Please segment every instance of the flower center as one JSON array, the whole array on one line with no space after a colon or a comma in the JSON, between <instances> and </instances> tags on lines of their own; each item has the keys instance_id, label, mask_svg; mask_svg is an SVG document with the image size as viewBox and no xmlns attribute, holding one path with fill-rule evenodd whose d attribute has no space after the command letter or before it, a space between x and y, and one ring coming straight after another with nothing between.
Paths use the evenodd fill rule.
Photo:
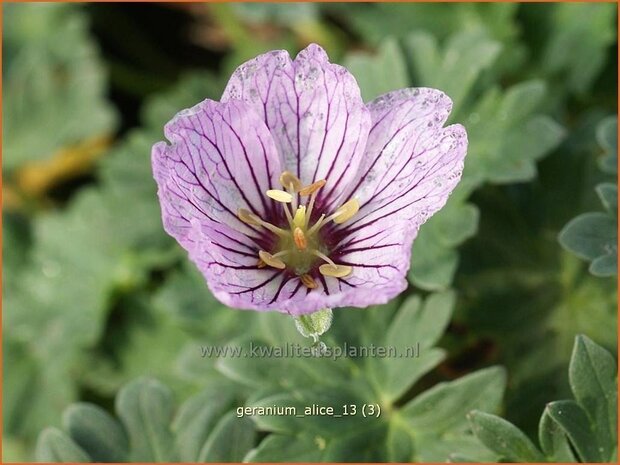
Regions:
<instances>
[{"instance_id":1,"label":"flower center","mask_svg":"<svg viewBox=\"0 0 620 465\"><path fill-rule=\"evenodd\" d=\"M322 263L318 268L318 272L324 276L340 278L348 276L352 271L352 266L337 264L328 256L329 252L323 243L319 232L323 226L332 221L337 224L341 224L352 218L359 211L359 202L355 199L349 200L329 215L321 214L317 221L311 224L311 218L317 195L320 189L325 186L326 180L320 180L304 187L300 180L290 172L286 171L280 175L280 182L285 190L272 189L265 192L268 197L281 204L288 224L288 228L281 228L264 220L246 209L238 209L238 217L245 223L267 229L278 237L272 251L260 250L258 254L258 267L268 266L278 269L286 269L298 277L307 288L314 289L317 285L313 276L317 263ZM298 197L308 202L298 204Z\"/></svg>"}]
</instances>

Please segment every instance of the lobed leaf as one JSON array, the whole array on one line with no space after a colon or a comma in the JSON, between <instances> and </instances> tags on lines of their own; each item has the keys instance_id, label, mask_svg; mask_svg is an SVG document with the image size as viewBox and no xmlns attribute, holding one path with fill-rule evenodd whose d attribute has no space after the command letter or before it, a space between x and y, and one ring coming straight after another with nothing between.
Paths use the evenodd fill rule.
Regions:
<instances>
[{"instance_id":1,"label":"lobed leaf","mask_svg":"<svg viewBox=\"0 0 620 465\"><path fill-rule=\"evenodd\" d=\"M569 378L572 392L576 400L585 411L596 435L599 452L605 460L609 460L617 444L617 373L616 362L610 353L585 336L581 335L576 337L569 370Z\"/></svg>"},{"instance_id":2,"label":"lobed leaf","mask_svg":"<svg viewBox=\"0 0 620 465\"><path fill-rule=\"evenodd\" d=\"M130 383L121 390L116 399L116 411L128 433L130 446L130 453L129 457L131 461L152 462L166 462L175 461L177 456L170 426L173 414L173 401L171 391L156 380L141 378Z\"/></svg>"},{"instance_id":3,"label":"lobed leaf","mask_svg":"<svg viewBox=\"0 0 620 465\"><path fill-rule=\"evenodd\" d=\"M468 414L468 419L472 425L472 429L475 435L490 449L496 453L502 458L510 462L539 462L543 461L543 457L541 453L525 434L511 423L497 416L474 410Z\"/></svg>"},{"instance_id":4,"label":"lobed leaf","mask_svg":"<svg viewBox=\"0 0 620 465\"><path fill-rule=\"evenodd\" d=\"M98 407L84 403L76 403L67 408L63 415L63 426L73 441L85 451L93 462L123 462L128 460L128 443L127 438L119 423L105 411Z\"/></svg>"},{"instance_id":5,"label":"lobed leaf","mask_svg":"<svg viewBox=\"0 0 620 465\"><path fill-rule=\"evenodd\" d=\"M37 460L43 462L91 462L90 458L87 453L83 450L65 434L56 428L47 428L42 431L36 444L35 455Z\"/></svg>"}]
</instances>

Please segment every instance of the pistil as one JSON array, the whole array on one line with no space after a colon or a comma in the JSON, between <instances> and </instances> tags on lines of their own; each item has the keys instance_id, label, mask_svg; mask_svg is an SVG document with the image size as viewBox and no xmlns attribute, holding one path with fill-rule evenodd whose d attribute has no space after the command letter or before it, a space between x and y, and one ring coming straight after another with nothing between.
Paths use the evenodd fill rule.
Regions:
<instances>
[{"instance_id":1,"label":"pistil","mask_svg":"<svg viewBox=\"0 0 620 465\"><path fill-rule=\"evenodd\" d=\"M299 251L300 250L301 251L306 249L308 245L306 238L301 228L297 226L294 230L293 235L294 241Z\"/></svg>"}]
</instances>

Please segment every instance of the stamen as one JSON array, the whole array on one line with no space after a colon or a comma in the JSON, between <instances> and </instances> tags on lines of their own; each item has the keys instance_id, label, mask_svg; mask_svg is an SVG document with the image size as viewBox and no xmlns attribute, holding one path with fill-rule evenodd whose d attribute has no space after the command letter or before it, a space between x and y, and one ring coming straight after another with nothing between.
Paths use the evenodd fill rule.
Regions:
<instances>
[{"instance_id":1,"label":"stamen","mask_svg":"<svg viewBox=\"0 0 620 465\"><path fill-rule=\"evenodd\" d=\"M320 218L317 221L308 231L308 235L312 235L313 233L321 228L324 222L325 216L325 214L322 214Z\"/></svg>"},{"instance_id":2,"label":"stamen","mask_svg":"<svg viewBox=\"0 0 620 465\"><path fill-rule=\"evenodd\" d=\"M247 224L253 225L262 226L274 233L282 237L287 235L288 233L280 228L269 223L261 219L261 218L245 209L240 208L237 213L238 218L242 221Z\"/></svg>"},{"instance_id":3,"label":"stamen","mask_svg":"<svg viewBox=\"0 0 620 465\"><path fill-rule=\"evenodd\" d=\"M326 183L326 180L319 180L307 186L306 186L299 190L299 195L304 196L308 196L322 188Z\"/></svg>"},{"instance_id":4,"label":"stamen","mask_svg":"<svg viewBox=\"0 0 620 465\"><path fill-rule=\"evenodd\" d=\"M276 234L281 237L285 237L289 234L288 233L282 229L267 222L263 221L261 221L260 225L266 228L275 234Z\"/></svg>"},{"instance_id":5,"label":"stamen","mask_svg":"<svg viewBox=\"0 0 620 465\"><path fill-rule=\"evenodd\" d=\"M266 267L266 263L260 258L259 258L257 263L257 267L260 268L264 268Z\"/></svg>"},{"instance_id":6,"label":"stamen","mask_svg":"<svg viewBox=\"0 0 620 465\"><path fill-rule=\"evenodd\" d=\"M283 204L283 205L285 213L286 216L290 227L292 228L293 224L293 218L289 209L289 207L287 203Z\"/></svg>"},{"instance_id":7,"label":"stamen","mask_svg":"<svg viewBox=\"0 0 620 465\"><path fill-rule=\"evenodd\" d=\"M285 203L291 203L293 199L293 196L289 193L281 190L273 189L271 190L266 191L266 195L272 199L278 202Z\"/></svg>"},{"instance_id":8,"label":"stamen","mask_svg":"<svg viewBox=\"0 0 620 465\"><path fill-rule=\"evenodd\" d=\"M314 289L318 287L318 286L315 280L308 274L304 274L299 277L299 278L302 283L308 288L310 289Z\"/></svg>"},{"instance_id":9,"label":"stamen","mask_svg":"<svg viewBox=\"0 0 620 465\"><path fill-rule=\"evenodd\" d=\"M256 215L247 210L248 209L239 208L237 214L238 218L242 221L247 224L254 225L261 225L262 219Z\"/></svg>"},{"instance_id":10,"label":"stamen","mask_svg":"<svg viewBox=\"0 0 620 465\"><path fill-rule=\"evenodd\" d=\"M298 192L302 188L302 184L299 178L289 171L284 171L280 176L279 180L283 187L290 190L294 193Z\"/></svg>"},{"instance_id":11,"label":"stamen","mask_svg":"<svg viewBox=\"0 0 620 465\"><path fill-rule=\"evenodd\" d=\"M334 223L341 224L347 221L353 217L359 210L359 203L357 199L353 198L338 208L336 212L332 215Z\"/></svg>"},{"instance_id":12,"label":"stamen","mask_svg":"<svg viewBox=\"0 0 620 465\"><path fill-rule=\"evenodd\" d=\"M328 263L332 266L335 267L337 266L331 259L321 252L315 249L314 248L311 252L315 255L322 259Z\"/></svg>"},{"instance_id":13,"label":"stamen","mask_svg":"<svg viewBox=\"0 0 620 465\"><path fill-rule=\"evenodd\" d=\"M276 257L276 256L269 253L265 251L261 250L259 253L259 257L265 264L278 269L284 269L286 266L284 262Z\"/></svg>"},{"instance_id":14,"label":"stamen","mask_svg":"<svg viewBox=\"0 0 620 465\"><path fill-rule=\"evenodd\" d=\"M312 212L317 195L318 191L319 190L315 190L310 196L310 199L308 205L308 211L307 220L308 224L311 219Z\"/></svg>"},{"instance_id":15,"label":"stamen","mask_svg":"<svg viewBox=\"0 0 620 465\"><path fill-rule=\"evenodd\" d=\"M351 266L343 265L338 265L324 264L319 267L319 271L322 275L332 277L340 278L345 277L351 274L353 269Z\"/></svg>"},{"instance_id":16,"label":"stamen","mask_svg":"<svg viewBox=\"0 0 620 465\"><path fill-rule=\"evenodd\" d=\"M307 240L304 234L304 233L300 227L296 227L293 233L293 238L296 245L299 250L305 250L307 247Z\"/></svg>"}]
</instances>

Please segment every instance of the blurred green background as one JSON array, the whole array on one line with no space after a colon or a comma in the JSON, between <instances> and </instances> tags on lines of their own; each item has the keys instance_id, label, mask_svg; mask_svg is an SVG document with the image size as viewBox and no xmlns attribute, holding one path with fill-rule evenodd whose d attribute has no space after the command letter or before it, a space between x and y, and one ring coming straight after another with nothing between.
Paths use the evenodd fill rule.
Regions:
<instances>
[{"instance_id":1,"label":"blurred green background","mask_svg":"<svg viewBox=\"0 0 620 465\"><path fill-rule=\"evenodd\" d=\"M616 4L596 4L193 4L3 4L3 443L4 461L34 459L37 436L48 426L47 436L39 440L37 457L78 459L155 460L445 460L452 454L481 461L501 459L473 438L464 415L475 407L498 413L534 438L545 403L570 396L567 368L575 335L583 334L615 354L617 350L616 228L617 72ZM259 340L276 346L292 340L307 345L286 316L230 310L217 303L181 249L163 232L150 165L150 146L163 138L162 127L176 112L208 97L218 99L232 70L245 60L271 49L288 49L293 55L312 41L324 46L332 61L346 65L356 77L366 100L400 87L427 86L443 90L455 101L451 121L465 124L471 140L463 180L445 208L423 227L414 245L409 290L390 305L366 310L338 309L326 343L422 340L428 345L414 367L367 360L328 362L313 360L212 360L200 358L200 345ZM388 411L377 424L262 420L237 423L226 413L235 406L279 401L310 386L314 389L304 398L346 403L357 396L385 405ZM121 418L131 443L107 454L72 449L71 432L89 430L67 406L88 401ZM153 437L168 453L137 446L144 427L132 422L131 402L134 392L150 392L146 421L158 425ZM410 400L441 382L451 394L432 404L430 418L416 416ZM124 437L115 420L106 416L100 431ZM218 448L233 432L237 435L231 450ZM408 332L400 335L392 321L400 322Z\"/></svg>"}]
</instances>

